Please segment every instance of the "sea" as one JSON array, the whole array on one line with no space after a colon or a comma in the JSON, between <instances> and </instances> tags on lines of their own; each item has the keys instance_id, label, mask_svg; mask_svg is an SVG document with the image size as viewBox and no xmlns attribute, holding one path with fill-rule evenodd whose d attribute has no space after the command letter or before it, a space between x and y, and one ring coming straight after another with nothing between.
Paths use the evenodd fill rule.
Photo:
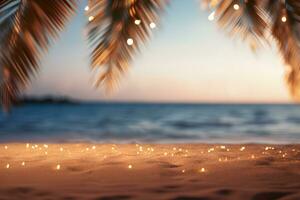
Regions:
<instances>
[{"instance_id":1,"label":"sea","mask_svg":"<svg viewBox=\"0 0 300 200\"><path fill-rule=\"evenodd\" d=\"M92 103L58 104L48 103L50 104L28 104L15 107L10 114L0 112L0 142L84 142L107 143L284 143L300 143L300 106L291 104L271 104L183 104L151 103Z\"/></svg>"}]
</instances>

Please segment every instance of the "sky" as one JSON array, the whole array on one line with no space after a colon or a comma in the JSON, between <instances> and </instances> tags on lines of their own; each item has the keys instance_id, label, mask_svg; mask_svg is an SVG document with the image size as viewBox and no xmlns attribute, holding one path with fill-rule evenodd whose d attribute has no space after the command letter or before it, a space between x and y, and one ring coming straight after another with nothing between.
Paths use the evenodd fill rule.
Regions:
<instances>
[{"instance_id":1,"label":"sky","mask_svg":"<svg viewBox=\"0 0 300 200\"><path fill-rule=\"evenodd\" d=\"M199 0L171 0L170 5L162 16L160 23L153 31L152 38L135 58L127 74L121 80L120 88L108 96L103 89L93 87L94 77L89 65L89 51L88 44L85 34L85 26L87 18L84 14L84 5L80 5L80 11L66 28L57 42L52 45L49 51L44 57L41 63L41 69L26 92L27 95L43 96L44 95L65 96L81 100L104 101L173 102L214 103L218 102L229 103L287 103L291 101L284 79L284 65L275 48L267 47L253 53L247 44L236 38L229 38L224 31L220 30L215 22L211 22L207 18L210 13L201 9Z\"/></svg>"}]
</instances>

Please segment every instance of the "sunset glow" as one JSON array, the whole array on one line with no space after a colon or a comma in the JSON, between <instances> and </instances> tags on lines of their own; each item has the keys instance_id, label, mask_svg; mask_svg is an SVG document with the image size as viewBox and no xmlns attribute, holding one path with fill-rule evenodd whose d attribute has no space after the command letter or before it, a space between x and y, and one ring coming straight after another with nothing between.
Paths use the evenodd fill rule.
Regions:
<instances>
[{"instance_id":1,"label":"sunset glow","mask_svg":"<svg viewBox=\"0 0 300 200\"><path fill-rule=\"evenodd\" d=\"M49 54L45 56L43 63L42 70L37 78L33 80L31 87L27 90L27 94L34 95L49 95L67 96L78 99L87 100L161 102L231 102L254 103L263 102L274 103L291 101L285 82L283 63L274 49L269 47L261 48L259 54L254 54L245 42L228 38L223 32L219 31L216 23L207 19L213 20L213 13L201 10L196 2L175 0L169 8L167 14L163 15L161 26L155 28L153 37L146 47L141 49L142 53L137 55L130 66L129 71L121 80L119 89L107 96L102 89L92 88L91 83L95 77L89 67L89 50L82 29L85 25L84 12L86 4L82 6L82 12L75 18L62 36L59 43L52 47ZM133 45L134 41L128 38L127 45ZM134 19L137 25L143 22L138 19Z\"/></svg>"}]
</instances>

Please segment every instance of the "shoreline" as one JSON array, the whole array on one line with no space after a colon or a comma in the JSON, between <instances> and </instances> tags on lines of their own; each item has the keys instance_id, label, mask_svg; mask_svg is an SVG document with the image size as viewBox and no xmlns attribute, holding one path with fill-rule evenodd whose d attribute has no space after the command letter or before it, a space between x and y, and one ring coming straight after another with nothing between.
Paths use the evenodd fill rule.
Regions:
<instances>
[{"instance_id":1,"label":"shoreline","mask_svg":"<svg viewBox=\"0 0 300 200\"><path fill-rule=\"evenodd\" d=\"M0 140L0 148L6 145L24 145L28 144L32 145L39 144L37 145L51 144L55 145L74 144L79 145L77 144L88 145L213 145L217 146L224 145L248 145L269 146L267 145L279 146L300 145L300 141L292 142L287 140L281 141L275 140L271 141L265 138L262 139L261 142L254 141L261 138L253 138L253 141L248 139L242 140L234 140L230 139L226 140L210 140L212 141L204 140L194 140L196 141L188 140L166 140L162 139L161 141L155 140L151 141L135 140L98 140L88 139L84 140L80 139L69 140L22 140Z\"/></svg>"},{"instance_id":2,"label":"shoreline","mask_svg":"<svg viewBox=\"0 0 300 200\"><path fill-rule=\"evenodd\" d=\"M202 200L228 199L259 200L293 200L300 199L300 144L205 144L103 144L85 143L49 143L45 144L9 143L0 143L0 199L93 199L98 200L139 199Z\"/></svg>"}]
</instances>

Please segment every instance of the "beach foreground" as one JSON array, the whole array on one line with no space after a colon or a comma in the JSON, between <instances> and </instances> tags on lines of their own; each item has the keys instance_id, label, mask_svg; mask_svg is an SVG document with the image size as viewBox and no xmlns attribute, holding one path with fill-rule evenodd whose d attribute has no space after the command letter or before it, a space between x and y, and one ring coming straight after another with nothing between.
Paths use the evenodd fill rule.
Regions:
<instances>
[{"instance_id":1,"label":"beach foreground","mask_svg":"<svg viewBox=\"0 0 300 200\"><path fill-rule=\"evenodd\" d=\"M214 200L218 199L229 200L239 199L248 200L300 200L300 145L261 145L249 144L245 145L195 144L124 144L120 145L108 144L91 144L87 143L75 144L64 143L60 144L44 144L8 143L0 145L0 199L63 199L67 200L76 199L107 200L155 199L174 200Z\"/></svg>"}]
</instances>

